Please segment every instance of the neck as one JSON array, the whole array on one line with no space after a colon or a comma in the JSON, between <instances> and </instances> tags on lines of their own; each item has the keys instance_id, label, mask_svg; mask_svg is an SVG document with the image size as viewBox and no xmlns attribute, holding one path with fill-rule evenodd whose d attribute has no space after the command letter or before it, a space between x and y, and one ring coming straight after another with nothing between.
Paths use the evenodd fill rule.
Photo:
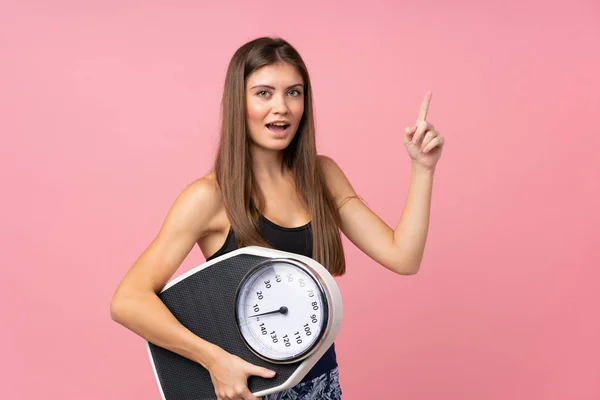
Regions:
<instances>
[{"instance_id":1,"label":"neck","mask_svg":"<svg viewBox=\"0 0 600 400\"><path fill-rule=\"evenodd\" d=\"M283 163L283 151L269 150L255 146L251 147L252 165L253 171L257 181L273 181L278 180L284 177L286 173Z\"/></svg>"}]
</instances>

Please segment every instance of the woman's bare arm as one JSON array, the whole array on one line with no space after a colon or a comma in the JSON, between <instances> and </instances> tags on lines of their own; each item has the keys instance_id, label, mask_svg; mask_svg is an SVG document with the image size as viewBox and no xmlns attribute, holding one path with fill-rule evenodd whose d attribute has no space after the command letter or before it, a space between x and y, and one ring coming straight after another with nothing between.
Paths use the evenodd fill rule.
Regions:
<instances>
[{"instance_id":1,"label":"woman's bare arm","mask_svg":"<svg viewBox=\"0 0 600 400\"><path fill-rule=\"evenodd\" d=\"M209 233L211 221L220 208L221 200L215 181L205 177L191 184L183 190L169 211L157 236L131 267L117 288L112 300L110 310L112 319L152 343L190 359L208 368L213 360L219 353L220 348L198 337L178 322L157 295L173 275L199 239Z\"/></svg>"}]
</instances>

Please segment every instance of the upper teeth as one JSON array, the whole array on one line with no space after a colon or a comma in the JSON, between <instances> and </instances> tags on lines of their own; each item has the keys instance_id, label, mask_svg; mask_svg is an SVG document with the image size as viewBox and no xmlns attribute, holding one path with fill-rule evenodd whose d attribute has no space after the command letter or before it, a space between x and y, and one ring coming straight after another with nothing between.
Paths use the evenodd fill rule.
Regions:
<instances>
[{"instance_id":1,"label":"upper teeth","mask_svg":"<svg viewBox=\"0 0 600 400\"><path fill-rule=\"evenodd\" d=\"M274 123L273 125L280 126L284 126L288 124L284 123Z\"/></svg>"}]
</instances>

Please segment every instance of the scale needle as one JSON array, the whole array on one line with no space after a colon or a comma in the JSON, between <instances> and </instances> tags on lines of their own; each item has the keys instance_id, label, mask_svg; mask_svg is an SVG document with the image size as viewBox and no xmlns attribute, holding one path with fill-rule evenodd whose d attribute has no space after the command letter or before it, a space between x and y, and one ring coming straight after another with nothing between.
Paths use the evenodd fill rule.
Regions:
<instances>
[{"instance_id":1,"label":"scale needle","mask_svg":"<svg viewBox=\"0 0 600 400\"><path fill-rule=\"evenodd\" d=\"M288 310L287 307L283 306L279 308L279 309L271 311L253 315L249 316L250 318L260 316L271 314L281 313L282 314L287 314Z\"/></svg>"}]
</instances>

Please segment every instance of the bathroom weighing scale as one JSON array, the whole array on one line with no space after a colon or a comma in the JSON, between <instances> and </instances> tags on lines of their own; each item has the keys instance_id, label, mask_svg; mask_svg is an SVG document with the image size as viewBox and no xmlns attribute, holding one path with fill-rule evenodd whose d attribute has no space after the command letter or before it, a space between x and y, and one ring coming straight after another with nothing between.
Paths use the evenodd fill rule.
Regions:
<instances>
[{"instance_id":1,"label":"bathroom weighing scale","mask_svg":"<svg viewBox=\"0 0 600 400\"><path fill-rule=\"evenodd\" d=\"M158 296L181 324L198 336L249 362L276 371L275 378L248 377L248 389L258 397L288 389L299 383L332 344L339 332L342 318L342 303L340 291L332 275L316 261L303 255L257 246L247 246L228 253L204 263L167 283ZM203 366L184 357L146 341L147 349L160 392L164 400L214 399L216 395L209 373Z\"/></svg>"}]
</instances>

